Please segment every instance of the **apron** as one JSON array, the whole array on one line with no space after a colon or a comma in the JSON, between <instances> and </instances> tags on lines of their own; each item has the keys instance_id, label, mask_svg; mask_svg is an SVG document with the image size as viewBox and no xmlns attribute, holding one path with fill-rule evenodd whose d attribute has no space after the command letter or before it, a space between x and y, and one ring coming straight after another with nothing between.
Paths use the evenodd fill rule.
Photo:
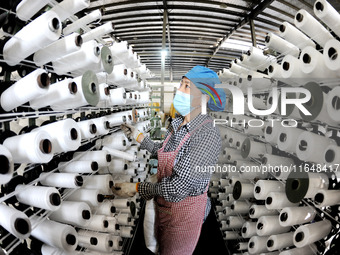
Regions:
<instances>
[{"instance_id":1,"label":"apron","mask_svg":"<svg viewBox=\"0 0 340 255\"><path fill-rule=\"evenodd\" d=\"M199 238L204 218L207 200L207 187L203 195L185 197L186 198L179 202L168 202L161 196L156 197L156 233L159 246L159 251L161 255L188 255L193 253ZM181 148L190 137L190 133L186 134L175 151L168 152L164 152L164 149L172 134L171 132L163 143L163 146L158 151L158 169L157 174L158 182L160 182L162 178L171 176L173 170L175 159ZM207 120L194 130L194 131L211 120Z\"/></svg>"}]
</instances>

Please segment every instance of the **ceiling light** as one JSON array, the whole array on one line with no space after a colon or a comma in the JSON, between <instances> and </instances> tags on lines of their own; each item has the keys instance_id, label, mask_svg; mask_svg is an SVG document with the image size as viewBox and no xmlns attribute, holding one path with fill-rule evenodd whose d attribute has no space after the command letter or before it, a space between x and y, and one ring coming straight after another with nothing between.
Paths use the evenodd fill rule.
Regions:
<instances>
[{"instance_id":1,"label":"ceiling light","mask_svg":"<svg viewBox=\"0 0 340 255\"><path fill-rule=\"evenodd\" d=\"M252 43L239 40L232 39L228 39L223 43L222 43L221 47L226 48L235 49L244 51L248 51L249 49L252 45Z\"/></svg>"}]
</instances>

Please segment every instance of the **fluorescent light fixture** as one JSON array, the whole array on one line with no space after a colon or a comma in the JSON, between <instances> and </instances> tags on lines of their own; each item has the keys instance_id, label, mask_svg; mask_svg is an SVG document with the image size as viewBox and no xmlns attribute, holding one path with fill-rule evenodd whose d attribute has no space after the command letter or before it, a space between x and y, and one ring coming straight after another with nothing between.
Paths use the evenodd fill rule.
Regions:
<instances>
[{"instance_id":1,"label":"fluorescent light fixture","mask_svg":"<svg viewBox=\"0 0 340 255\"><path fill-rule=\"evenodd\" d=\"M235 49L243 51L248 51L249 49L252 45L252 43L239 40L231 39L227 39L221 46L221 47L226 48Z\"/></svg>"},{"instance_id":2,"label":"fluorescent light fixture","mask_svg":"<svg viewBox=\"0 0 340 255\"><path fill-rule=\"evenodd\" d=\"M162 60L163 58L164 60L167 55L167 51L166 50L162 50L161 53Z\"/></svg>"}]
</instances>

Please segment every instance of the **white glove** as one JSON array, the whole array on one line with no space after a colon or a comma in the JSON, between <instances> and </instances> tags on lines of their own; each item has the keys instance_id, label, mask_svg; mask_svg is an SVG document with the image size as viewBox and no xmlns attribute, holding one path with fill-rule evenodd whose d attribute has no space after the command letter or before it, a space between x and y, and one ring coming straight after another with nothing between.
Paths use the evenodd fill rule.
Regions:
<instances>
[{"instance_id":1,"label":"white glove","mask_svg":"<svg viewBox=\"0 0 340 255\"><path fill-rule=\"evenodd\" d=\"M137 141L138 136L143 133L140 131L135 127L131 125L124 123L123 125L122 123L120 127L121 129L127 137L127 138L132 140L133 139Z\"/></svg>"},{"instance_id":2,"label":"white glove","mask_svg":"<svg viewBox=\"0 0 340 255\"><path fill-rule=\"evenodd\" d=\"M112 187L112 192L117 196L125 198L132 197L137 193L137 183L116 183L114 187Z\"/></svg>"}]
</instances>

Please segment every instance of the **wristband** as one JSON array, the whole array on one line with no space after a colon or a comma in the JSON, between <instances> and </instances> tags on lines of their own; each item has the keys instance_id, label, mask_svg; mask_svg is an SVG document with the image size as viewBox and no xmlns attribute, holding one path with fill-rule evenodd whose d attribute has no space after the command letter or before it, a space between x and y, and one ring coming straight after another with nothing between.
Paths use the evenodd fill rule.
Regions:
<instances>
[{"instance_id":1,"label":"wristband","mask_svg":"<svg viewBox=\"0 0 340 255\"><path fill-rule=\"evenodd\" d=\"M136 185L136 192L138 192L138 189L140 182L137 182Z\"/></svg>"}]
</instances>

